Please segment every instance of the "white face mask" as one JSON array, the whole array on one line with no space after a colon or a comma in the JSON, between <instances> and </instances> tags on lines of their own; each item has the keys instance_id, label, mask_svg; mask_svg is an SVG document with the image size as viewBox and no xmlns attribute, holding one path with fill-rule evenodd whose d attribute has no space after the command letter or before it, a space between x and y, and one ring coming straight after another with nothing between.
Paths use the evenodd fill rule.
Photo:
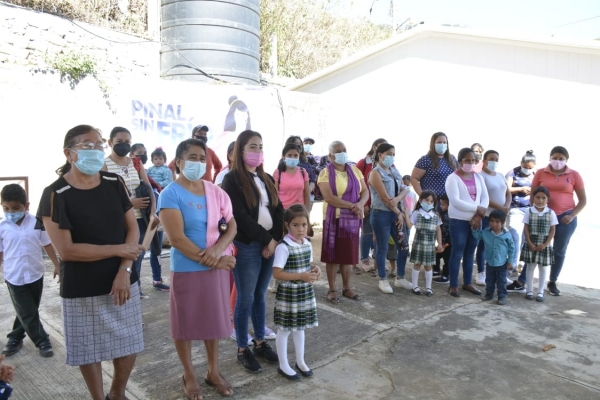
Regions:
<instances>
[{"instance_id":1,"label":"white face mask","mask_svg":"<svg viewBox=\"0 0 600 400\"><path fill-rule=\"evenodd\" d=\"M498 162L494 161L487 161L487 169L493 172L496 171L498 164Z\"/></svg>"}]
</instances>

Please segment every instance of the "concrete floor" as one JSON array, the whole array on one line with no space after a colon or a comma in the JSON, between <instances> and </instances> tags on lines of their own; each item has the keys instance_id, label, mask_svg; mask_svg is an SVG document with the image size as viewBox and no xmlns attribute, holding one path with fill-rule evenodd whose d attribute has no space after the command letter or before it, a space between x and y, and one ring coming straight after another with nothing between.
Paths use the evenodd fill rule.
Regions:
<instances>
[{"instance_id":1,"label":"concrete floor","mask_svg":"<svg viewBox=\"0 0 600 400\"><path fill-rule=\"evenodd\" d=\"M484 302L467 292L457 300L445 294L447 286L434 285L434 297L417 296L406 290L398 289L391 295L382 294L377 288L377 278L364 274L352 277L352 287L365 298L359 302L344 298L338 306L326 302L326 277L315 284L319 314L319 327L306 332L306 361L316 374L313 378L292 383L279 376L274 365L263 365L264 371L257 375L246 374L235 360L235 344L230 338L221 342L221 363L223 374L233 385L238 399L295 399L299 398L336 399L459 399L600 399L600 290L562 284L563 297L546 296L544 304L526 300L522 294L510 294L507 305L499 306L492 302ZM89 397L78 369L66 365L58 284L51 280L50 268L47 273L41 311L44 324L50 334L56 355L49 359L41 359L32 343L27 340L22 350L6 360L17 367L13 399L85 399ZM142 283L148 297L142 301L145 349L139 356L128 387L129 399L184 399L181 382L182 371L169 334L168 311L168 293L152 291L149 263L144 260ZM202 382L207 369L204 348L199 341L194 347L193 358L205 399L221 398L214 390ZM12 325L14 313L7 290L0 290L0 332L7 333ZM272 321L274 295L268 293L267 321ZM104 362L106 391L110 383L111 365ZM315 254L320 255L320 237L315 237ZM551 343L557 347L545 352L541 348ZM289 345L290 363L294 360L293 345ZM163 271L168 271L169 258L164 258Z\"/></svg>"}]
</instances>

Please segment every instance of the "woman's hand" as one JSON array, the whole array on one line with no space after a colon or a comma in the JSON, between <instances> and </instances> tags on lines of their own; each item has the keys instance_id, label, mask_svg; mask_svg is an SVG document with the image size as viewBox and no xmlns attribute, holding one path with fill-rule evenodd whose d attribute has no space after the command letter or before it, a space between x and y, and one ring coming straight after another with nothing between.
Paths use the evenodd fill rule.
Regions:
<instances>
[{"instance_id":1,"label":"woman's hand","mask_svg":"<svg viewBox=\"0 0 600 400\"><path fill-rule=\"evenodd\" d=\"M54 266L53 279L57 277L58 275L58 279L57 283L60 283L60 265L56 265Z\"/></svg>"},{"instance_id":2,"label":"woman's hand","mask_svg":"<svg viewBox=\"0 0 600 400\"><path fill-rule=\"evenodd\" d=\"M215 246L206 248L199 253L200 259L200 264L201 264L210 268L215 268L217 265L222 254L222 251Z\"/></svg>"},{"instance_id":3,"label":"woman's hand","mask_svg":"<svg viewBox=\"0 0 600 400\"><path fill-rule=\"evenodd\" d=\"M134 244L126 243L119 246L121 247L118 256L123 259L135 261L138 259L140 254L144 251L144 247L140 244Z\"/></svg>"},{"instance_id":4,"label":"woman's hand","mask_svg":"<svg viewBox=\"0 0 600 400\"><path fill-rule=\"evenodd\" d=\"M521 190L520 191L525 194L528 195L531 193L531 187L521 187Z\"/></svg>"},{"instance_id":5,"label":"woman's hand","mask_svg":"<svg viewBox=\"0 0 600 400\"><path fill-rule=\"evenodd\" d=\"M351 210L353 213L361 218L365 217L364 216L364 205L361 205L358 203L355 204L354 203L351 209Z\"/></svg>"},{"instance_id":6,"label":"woman's hand","mask_svg":"<svg viewBox=\"0 0 600 400\"><path fill-rule=\"evenodd\" d=\"M148 197L145 197L141 198L134 198L130 199L132 204L134 208L139 209L145 209L150 206L150 198Z\"/></svg>"},{"instance_id":7,"label":"woman's hand","mask_svg":"<svg viewBox=\"0 0 600 400\"><path fill-rule=\"evenodd\" d=\"M262 255L263 257L268 259L269 258L274 254L277 243L273 238L268 245L263 248Z\"/></svg>"},{"instance_id":8,"label":"woman's hand","mask_svg":"<svg viewBox=\"0 0 600 400\"><path fill-rule=\"evenodd\" d=\"M123 306L130 297L130 273L124 270L120 269L113 281L113 285L109 294L114 296L114 305Z\"/></svg>"},{"instance_id":9,"label":"woman's hand","mask_svg":"<svg viewBox=\"0 0 600 400\"><path fill-rule=\"evenodd\" d=\"M236 261L235 257L231 256L222 256L218 261L218 262L214 268L217 269L222 269L224 270L229 271L235 267Z\"/></svg>"},{"instance_id":10,"label":"woman's hand","mask_svg":"<svg viewBox=\"0 0 600 400\"><path fill-rule=\"evenodd\" d=\"M477 214L471 219L470 224L471 228L477 230L479 230L481 227L481 217Z\"/></svg>"},{"instance_id":11,"label":"woman's hand","mask_svg":"<svg viewBox=\"0 0 600 400\"><path fill-rule=\"evenodd\" d=\"M365 219L369 214L370 210L370 207L368 206L364 206L364 215Z\"/></svg>"},{"instance_id":12,"label":"woman's hand","mask_svg":"<svg viewBox=\"0 0 600 400\"><path fill-rule=\"evenodd\" d=\"M484 217L486 212L487 208L480 206L478 206L477 209L477 215L481 216L479 217Z\"/></svg>"},{"instance_id":13,"label":"woman's hand","mask_svg":"<svg viewBox=\"0 0 600 400\"><path fill-rule=\"evenodd\" d=\"M311 271L302 273L300 275L300 279L306 282L311 283L317 280L317 273L312 270Z\"/></svg>"},{"instance_id":14,"label":"woman's hand","mask_svg":"<svg viewBox=\"0 0 600 400\"><path fill-rule=\"evenodd\" d=\"M569 214L562 217L560 223L563 224L567 225L571 223L574 218L575 217L571 214Z\"/></svg>"}]
</instances>

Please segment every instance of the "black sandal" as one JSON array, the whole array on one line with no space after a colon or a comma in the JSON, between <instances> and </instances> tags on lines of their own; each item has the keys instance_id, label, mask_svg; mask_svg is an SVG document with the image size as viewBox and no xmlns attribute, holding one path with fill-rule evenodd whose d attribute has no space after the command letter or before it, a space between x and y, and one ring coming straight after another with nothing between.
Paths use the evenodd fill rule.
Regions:
<instances>
[{"instance_id":1,"label":"black sandal","mask_svg":"<svg viewBox=\"0 0 600 400\"><path fill-rule=\"evenodd\" d=\"M422 293L422 289L421 291L420 287L414 287L413 289L412 287L412 292L417 295L421 295Z\"/></svg>"},{"instance_id":2,"label":"black sandal","mask_svg":"<svg viewBox=\"0 0 600 400\"><path fill-rule=\"evenodd\" d=\"M343 296L353 300L359 301L363 298L359 295L355 293L350 289L344 289L346 290L342 290L342 292ZM349 292L351 293L347 294L345 294Z\"/></svg>"},{"instance_id":3,"label":"black sandal","mask_svg":"<svg viewBox=\"0 0 600 400\"><path fill-rule=\"evenodd\" d=\"M337 295L337 290L329 290L328 293L327 298L330 303L334 304L338 304L340 303L340 299ZM331 298L329 297L329 293L336 293L336 296Z\"/></svg>"}]
</instances>

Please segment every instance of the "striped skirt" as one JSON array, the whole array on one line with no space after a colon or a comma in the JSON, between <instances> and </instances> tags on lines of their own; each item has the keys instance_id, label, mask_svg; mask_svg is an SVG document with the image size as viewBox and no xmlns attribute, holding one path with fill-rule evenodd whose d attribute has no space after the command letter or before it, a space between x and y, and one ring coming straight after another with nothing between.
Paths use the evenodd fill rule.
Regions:
<instances>
[{"instance_id":1,"label":"striped skirt","mask_svg":"<svg viewBox=\"0 0 600 400\"><path fill-rule=\"evenodd\" d=\"M274 316L274 323L276 330L292 331L303 330L318 326L316 303L315 295L312 284L305 282L297 281L293 282L287 281L285 282L280 282L277 288Z\"/></svg>"},{"instance_id":2,"label":"striped skirt","mask_svg":"<svg viewBox=\"0 0 600 400\"><path fill-rule=\"evenodd\" d=\"M142 329L142 320L139 290L139 283L135 282L131 287L132 298L121 306L114 306L114 296L109 295L81 298L62 298L63 321L67 355L66 364L73 366L85 365L110 360L142 352L144 348Z\"/></svg>"}]
</instances>

